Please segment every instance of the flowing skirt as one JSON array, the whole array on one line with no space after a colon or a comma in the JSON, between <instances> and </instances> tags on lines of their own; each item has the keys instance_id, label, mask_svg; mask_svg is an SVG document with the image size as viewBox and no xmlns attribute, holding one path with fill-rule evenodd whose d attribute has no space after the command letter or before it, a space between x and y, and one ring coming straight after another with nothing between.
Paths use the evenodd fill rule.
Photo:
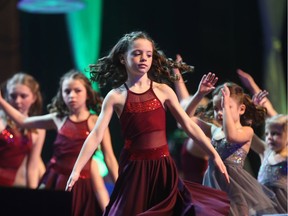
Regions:
<instances>
[{"instance_id":1,"label":"flowing skirt","mask_svg":"<svg viewBox=\"0 0 288 216\"><path fill-rule=\"evenodd\" d=\"M224 191L227 193L231 203L230 215L236 216L251 215L256 215L269 214L276 213L275 208L276 204L272 200L275 195L273 192L266 187L263 186L239 164L237 164L225 161L226 168L230 178L230 182L231 183L227 184L223 176L214 165L213 162L209 161L209 166L207 171L204 177L203 184L210 187Z\"/></svg>"},{"instance_id":2,"label":"flowing skirt","mask_svg":"<svg viewBox=\"0 0 288 216\"><path fill-rule=\"evenodd\" d=\"M169 155L168 149L167 145L156 149L142 150L138 152L132 152L126 149L122 150L119 166L119 176L110 198L110 201L103 215L124 216L179 216L208 215L219 216L228 215L229 211L229 200L224 192L206 187L196 183L184 182L179 178L176 166L173 160Z\"/></svg>"}]
</instances>

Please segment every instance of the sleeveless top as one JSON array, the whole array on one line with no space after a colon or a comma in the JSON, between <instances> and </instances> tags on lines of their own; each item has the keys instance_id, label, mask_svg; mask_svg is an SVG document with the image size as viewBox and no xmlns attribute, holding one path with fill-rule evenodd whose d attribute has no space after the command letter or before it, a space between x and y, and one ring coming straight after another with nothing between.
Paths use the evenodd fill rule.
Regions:
<instances>
[{"instance_id":1,"label":"sleeveless top","mask_svg":"<svg viewBox=\"0 0 288 216\"><path fill-rule=\"evenodd\" d=\"M152 88L152 82L151 80L150 88L146 91L142 93L136 93L129 90L126 84L125 85L128 92L125 105L120 118L122 133L125 139L124 149L129 150L133 152L132 158L135 157L143 157L149 159L157 158L162 156L169 155L166 134L166 114L161 102L157 97L154 92ZM149 150L149 152L145 153L145 149L148 150L152 148L156 151L152 152Z\"/></svg>"},{"instance_id":2,"label":"sleeveless top","mask_svg":"<svg viewBox=\"0 0 288 216\"><path fill-rule=\"evenodd\" d=\"M88 122L89 116L88 119L80 122L73 122L71 119L67 118L65 122L61 128L58 132L54 144L53 156L50 161L54 166L54 168L64 175L70 175L71 172L84 142L90 132L89 130L87 120ZM88 162L84 167L80 175L80 178L85 178L90 177L90 163Z\"/></svg>"},{"instance_id":3,"label":"sleeveless top","mask_svg":"<svg viewBox=\"0 0 288 216\"><path fill-rule=\"evenodd\" d=\"M231 182L228 184L224 181L221 173L215 166L212 160L209 158L209 167L204 177L203 184L218 189L225 191L228 195L230 199L230 214L234 216L253 215L261 215L275 213L275 203L271 199L275 196L273 192L259 183L256 178L255 178L243 168L245 160L247 156L247 152L242 148L240 144L230 143L227 140L221 127L217 127L213 125L211 129L212 134L212 138L211 142L225 164Z\"/></svg>"},{"instance_id":4,"label":"sleeveless top","mask_svg":"<svg viewBox=\"0 0 288 216\"><path fill-rule=\"evenodd\" d=\"M287 158L280 162L274 165L269 164L268 158L270 154L274 151L270 150L264 153L266 153L266 157L264 157L263 161L260 167L258 175L258 181L262 184L269 186L278 185L284 187L282 188L287 188L287 167L288 169L287 162Z\"/></svg>"},{"instance_id":5,"label":"sleeveless top","mask_svg":"<svg viewBox=\"0 0 288 216\"><path fill-rule=\"evenodd\" d=\"M83 144L89 133L90 133L89 128L87 123L90 116L86 120L79 122L75 122L67 117L62 127L58 131L53 148L53 156L39 185L45 185L45 189L58 191L56 190L64 191L68 180ZM90 173L91 157L80 173L79 179L73 188L71 198L71 216L99 216L103 213L98 203L97 197L95 195ZM57 209L55 209L55 213L57 214Z\"/></svg>"},{"instance_id":6,"label":"sleeveless top","mask_svg":"<svg viewBox=\"0 0 288 216\"><path fill-rule=\"evenodd\" d=\"M154 92L151 81L150 89L142 93L137 93L130 91L126 84L127 95L124 107L120 116L120 120L122 132L125 139L125 144L119 159L119 176L115 184L114 189L110 197L110 201L104 212L103 216L111 216L150 215L165 216L169 215L178 216L178 215L187 216L195 215L207 215L208 212L218 216L223 216L222 211L227 212L229 209L228 201L220 190L221 198L214 196L220 194L214 190L212 195L210 188L203 188L200 184L184 183L179 177L177 168L173 159L169 154L168 145L166 135L166 113L161 102ZM223 202L223 197L226 202Z\"/></svg>"},{"instance_id":7,"label":"sleeveless top","mask_svg":"<svg viewBox=\"0 0 288 216\"><path fill-rule=\"evenodd\" d=\"M29 154L32 148L32 141L31 132L28 131L26 135L17 128L12 128L7 125L5 129L0 133L0 185L11 186L13 185L14 181L17 171L26 155Z\"/></svg>"},{"instance_id":8,"label":"sleeveless top","mask_svg":"<svg viewBox=\"0 0 288 216\"><path fill-rule=\"evenodd\" d=\"M217 151L221 158L223 160L225 164L231 164L238 165L242 167L244 166L244 163L248 153L239 145L232 143L227 142L224 132L223 133L222 128L212 125L211 132L212 130L213 137L211 141L212 144Z\"/></svg>"}]
</instances>

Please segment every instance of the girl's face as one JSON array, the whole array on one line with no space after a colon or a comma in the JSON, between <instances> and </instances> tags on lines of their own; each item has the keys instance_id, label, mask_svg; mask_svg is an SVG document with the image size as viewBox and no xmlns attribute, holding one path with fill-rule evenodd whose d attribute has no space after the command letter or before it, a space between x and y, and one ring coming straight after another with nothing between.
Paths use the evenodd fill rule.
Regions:
<instances>
[{"instance_id":1,"label":"girl's face","mask_svg":"<svg viewBox=\"0 0 288 216\"><path fill-rule=\"evenodd\" d=\"M28 86L21 84L14 84L12 85L7 87L8 98L8 102L15 108L23 114L26 115L28 115L29 110L32 104L35 102L36 98L33 94L31 90Z\"/></svg>"},{"instance_id":2,"label":"girl's face","mask_svg":"<svg viewBox=\"0 0 288 216\"><path fill-rule=\"evenodd\" d=\"M222 100L222 96L220 95L215 95L213 98L213 99L214 117L216 121L222 125L223 121L223 115ZM244 112L244 111L241 105L240 107L238 103L233 97L230 97L229 104L230 109L232 114L232 117L235 123L240 121L240 114L241 116Z\"/></svg>"},{"instance_id":3,"label":"girl's face","mask_svg":"<svg viewBox=\"0 0 288 216\"><path fill-rule=\"evenodd\" d=\"M152 64L153 49L152 44L149 40L145 39L135 39L137 40L133 41L125 56L123 60L121 60L121 63L125 64L126 68L126 70L132 74L138 75L142 75L147 73L150 69Z\"/></svg>"},{"instance_id":4,"label":"girl's face","mask_svg":"<svg viewBox=\"0 0 288 216\"><path fill-rule=\"evenodd\" d=\"M68 78L69 79L65 79L62 84L62 96L65 103L71 112L74 112L83 108L87 109L86 103L87 97L87 91L84 85L83 81L82 81L78 79Z\"/></svg>"},{"instance_id":5,"label":"girl's face","mask_svg":"<svg viewBox=\"0 0 288 216\"><path fill-rule=\"evenodd\" d=\"M219 95L215 95L213 98L213 103L214 115L214 119L219 123L222 125L223 117L223 115L221 103L221 96Z\"/></svg>"},{"instance_id":6,"label":"girl's face","mask_svg":"<svg viewBox=\"0 0 288 216\"><path fill-rule=\"evenodd\" d=\"M265 127L265 140L268 145L271 149L277 153L281 152L288 144L288 140L287 131L283 131L283 129L281 126L277 125L269 125Z\"/></svg>"}]
</instances>

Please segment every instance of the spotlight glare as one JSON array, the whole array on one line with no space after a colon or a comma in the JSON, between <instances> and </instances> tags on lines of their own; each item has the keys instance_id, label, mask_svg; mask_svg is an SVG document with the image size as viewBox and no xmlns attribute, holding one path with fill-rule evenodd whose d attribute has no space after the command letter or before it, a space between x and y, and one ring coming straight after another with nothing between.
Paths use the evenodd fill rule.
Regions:
<instances>
[{"instance_id":1,"label":"spotlight glare","mask_svg":"<svg viewBox=\"0 0 288 216\"><path fill-rule=\"evenodd\" d=\"M17 4L17 8L20 10L31 13L48 14L68 13L71 12L83 9L86 5L80 0L22 0Z\"/></svg>"}]
</instances>

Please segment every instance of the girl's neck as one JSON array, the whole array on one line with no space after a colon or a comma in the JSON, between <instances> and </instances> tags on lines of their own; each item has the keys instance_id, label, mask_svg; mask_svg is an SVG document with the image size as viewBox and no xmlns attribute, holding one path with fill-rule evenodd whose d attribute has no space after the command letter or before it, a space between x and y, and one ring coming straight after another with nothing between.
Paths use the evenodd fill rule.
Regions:
<instances>
[{"instance_id":1,"label":"girl's neck","mask_svg":"<svg viewBox=\"0 0 288 216\"><path fill-rule=\"evenodd\" d=\"M278 154L283 157L287 157L288 155L288 150L287 145L286 147L281 150L282 151L276 152L274 153L277 154Z\"/></svg>"},{"instance_id":2,"label":"girl's neck","mask_svg":"<svg viewBox=\"0 0 288 216\"><path fill-rule=\"evenodd\" d=\"M269 164L274 165L283 161L287 160L287 149L285 150L284 148L282 151L277 153L275 151L271 151L273 152L268 156L268 160Z\"/></svg>"},{"instance_id":3,"label":"girl's neck","mask_svg":"<svg viewBox=\"0 0 288 216\"><path fill-rule=\"evenodd\" d=\"M69 115L69 117L72 121L76 122L80 122L86 120L90 115L90 113L88 109L84 110L78 112L74 112Z\"/></svg>"},{"instance_id":4,"label":"girl's neck","mask_svg":"<svg viewBox=\"0 0 288 216\"><path fill-rule=\"evenodd\" d=\"M141 76L136 76L129 74L128 75L127 82L126 80L127 85L132 86L143 86L147 85L148 82L150 85L150 80L147 75L148 74L145 74Z\"/></svg>"},{"instance_id":5,"label":"girl's neck","mask_svg":"<svg viewBox=\"0 0 288 216\"><path fill-rule=\"evenodd\" d=\"M134 78L128 77L128 78L126 82L126 83L130 89L131 88L132 88L136 90L140 90L147 89L147 87L150 87L151 80L146 76L147 77L143 77L143 76L139 78L132 77Z\"/></svg>"}]
</instances>

